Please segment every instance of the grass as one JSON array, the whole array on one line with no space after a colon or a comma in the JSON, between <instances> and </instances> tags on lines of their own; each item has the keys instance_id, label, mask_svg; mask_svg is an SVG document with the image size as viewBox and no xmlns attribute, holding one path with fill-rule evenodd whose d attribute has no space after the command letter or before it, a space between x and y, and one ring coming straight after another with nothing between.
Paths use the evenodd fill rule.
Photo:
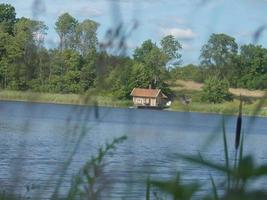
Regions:
<instances>
[{"instance_id":1,"label":"grass","mask_svg":"<svg viewBox=\"0 0 267 200\"><path fill-rule=\"evenodd\" d=\"M238 102L239 101L235 100L231 102L226 102L219 104L215 104L199 102L193 102L187 105L184 104L177 100L175 100L172 105L171 107L173 110L191 112L197 112L212 113L216 113L230 115L237 114L238 112ZM259 100L257 100L252 103L246 104L244 104L243 113L244 115L248 115L250 116L254 114L255 109L256 109L259 102ZM265 107L262 107L259 111L257 115L262 116L267 116L267 109L266 104L267 102L265 100Z\"/></svg>"},{"instance_id":2,"label":"grass","mask_svg":"<svg viewBox=\"0 0 267 200\"><path fill-rule=\"evenodd\" d=\"M177 111L194 112L215 113L231 115L238 113L239 95L241 94L244 100L243 115L254 115L254 111L257 109L260 102L262 104L258 111L257 115L262 116L267 116L267 100L262 100L264 99L265 91L255 90L257 91L252 91L245 89L238 88L238 89L231 88L230 91L235 97L233 101L226 102L218 104L206 103L201 101L201 90L202 84L191 81L187 81L177 80L175 84L172 85L171 89L175 92L176 98L175 97L171 106L171 109ZM182 103L179 98L183 96L189 97L192 101L190 104L186 105Z\"/></svg>"},{"instance_id":3,"label":"grass","mask_svg":"<svg viewBox=\"0 0 267 200\"><path fill-rule=\"evenodd\" d=\"M46 103L65 104L86 105L95 105L97 101L97 105L101 106L120 107L128 107L131 105L132 101L128 100L120 100L116 98L108 96L104 96L95 94L95 92L83 94L67 94L45 93L39 93L27 91L17 91L4 90L0 91L0 100L13 101L22 101L33 102Z\"/></svg>"},{"instance_id":4,"label":"grass","mask_svg":"<svg viewBox=\"0 0 267 200\"><path fill-rule=\"evenodd\" d=\"M23 101L32 102L47 103L64 104L87 105L95 105L97 102L97 106L117 107L127 108L132 105L132 100L120 100L116 98L109 95L94 92L94 91L83 94L67 94L45 93L39 93L27 91L18 91L2 90L0 93L0 100L13 101ZM219 104L213 104L201 102L200 97L202 91L191 89L180 89L176 88L175 91L177 97L173 101L171 108L172 111L195 112L212 113L227 114L231 115L233 114L237 114L238 110L238 106L239 102L237 97L233 102L226 102ZM251 97L247 97L244 106L243 111L244 115L253 115L256 108L261 98ZM267 100L264 101L257 115L262 116L267 116ZM191 98L192 102L187 105L183 104L179 99L179 97L184 95Z\"/></svg>"},{"instance_id":5,"label":"grass","mask_svg":"<svg viewBox=\"0 0 267 200\"><path fill-rule=\"evenodd\" d=\"M173 89L175 91L185 90L194 91L201 91L202 89L203 84L202 83L198 83L193 81L177 80L176 80L174 84L172 85L171 89ZM260 98L264 96L265 95L265 91L261 90L250 90L242 88L230 88L229 90L233 95L238 96L240 95L248 97Z\"/></svg>"}]
</instances>

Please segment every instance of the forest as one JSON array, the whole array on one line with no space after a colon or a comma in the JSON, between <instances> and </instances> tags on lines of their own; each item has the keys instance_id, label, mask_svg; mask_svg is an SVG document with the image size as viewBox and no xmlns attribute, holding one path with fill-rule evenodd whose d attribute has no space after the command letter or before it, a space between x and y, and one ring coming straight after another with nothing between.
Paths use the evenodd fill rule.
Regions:
<instances>
[{"instance_id":1,"label":"forest","mask_svg":"<svg viewBox=\"0 0 267 200\"><path fill-rule=\"evenodd\" d=\"M64 13L58 17L54 26L60 41L56 48L46 48L45 39L48 29L44 22L23 17L17 19L15 8L9 4L0 4L0 87L4 90L12 90L57 93L82 93L96 90L103 94L111 95L119 99L128 99L131 91L134 87L140 87L147 88L150 84L154 88L160 88L170 98L174 95L169 86L174 81L179 79L186 80L191 80L201 83L207 83L218 80L215 84L223 84L225 88L234 87L252 89L267 89L267 49L260 45L252 44L247 44L239 46L234 38L223 33L213 33L202 47L199 58L199 64L183 65L181 53L182 47L181 43L172 35L166 35L157 43L149 39L143 42L139 47L135 48L132 55L110 51L110 47L123 30L121 26L106 32L111 40L104 44L99 41L97 33L100 24L90 19L79 21L68 13ZM126 37L116 41L119 48L124 49Z\"/></svg>"}]
</instances>

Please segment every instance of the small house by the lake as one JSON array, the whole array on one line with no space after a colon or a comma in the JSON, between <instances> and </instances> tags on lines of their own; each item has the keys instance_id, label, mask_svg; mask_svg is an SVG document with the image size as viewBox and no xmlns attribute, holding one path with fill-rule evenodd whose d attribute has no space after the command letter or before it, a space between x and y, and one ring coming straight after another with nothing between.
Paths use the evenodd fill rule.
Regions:
<instances>
[{"instance_id":1,"label":"small house by the lake","mask_svg":"<svg viewBox=\"0 0 267 200\"><path fill-rule=\"evenodd\" d=\"M167 96L159 89L154 89L134 88L131 93L131 95L133 98L133 102L135 106L140 107L149 107L160 108L164 106L166 102L167 98Z\"/></svg>"}]
</instances>

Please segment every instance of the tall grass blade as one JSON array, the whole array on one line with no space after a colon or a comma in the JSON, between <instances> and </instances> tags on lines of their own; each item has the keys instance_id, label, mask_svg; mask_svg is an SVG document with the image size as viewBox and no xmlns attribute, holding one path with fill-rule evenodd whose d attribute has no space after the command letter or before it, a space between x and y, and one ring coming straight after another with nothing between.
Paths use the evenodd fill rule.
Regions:
<instances>
[{"instance_id":1,"label":"tall grass blade","mask_svg":"<svg viewBox=\"0 0 267 200\"><path fill-rule=\"evenodd\" d=\"M242 131L241 138L241 142L239 152L239 162L240 164L240 160L241 162L243 158L243 152L244 138L244 134Z\"/></svg>"},{"instance_id":2,"label":"tall grass blade","mask_svg":"<svg viewBox=\"0 0 267 200\"><path fill-rule=\"evenodd\" d=\"M237 166L237 159L238 149L240 144L240 140L242 125L242 99L240 94L240 96L239 113L237 119L236 126L235 143L235 152L234 169L237 174L238 172L239 166ZM236 183L236 187L237 187L239 182L239 178L237 178L237 179L233 181L233 185L234 184Z\"/></svg>"},{"instance_id":3,"label":"tall grass blade","mask_svg":"<svg viewBox=\"0 0 267 200\"><path fill-rule=\"evenodd\" d=\"M189 162L193 163L213 169L217 171L225 173L229 173L231 175L232 172L230 168L227 168L223 165L219 165L221 164L214 163L210 161L204 160L196 156L189 156L180 154L176 154L179 155L177 156Z\"/></svg>"},{"instance_id":4,"label":"tall grass blade","mask_svg":"<svg viewBox=\"0 0 267 200\"><path fill-rule=\"evenodd\" d=\"M244 137L244 133L242 132L241 138L241 142L239 152L238 165L238 169L237 173L239 173L239 169L241 168L241 164L243 159L243 149ZM239 179L237 179L237 188L239 184ZM239 174L237 174L238 176L236 177L239 177Z\"/></svg>"},{"instance_id":5,"label":"tall grass blade","mask_svg":"<svg viewBox=\"0 0 267 200\"><path fill-rule=\"evenodd\" d=\"M239 109L239 113L237 118L236 129L235 145L236 152L238 150L240 143L240 137L242 125L242 100L240 95L240 102Z\"/></svg>"},{"instance_id":6,"label":"tall grass blade","mask_svg":"<svg viewBox=\"0 0 267 200\"><path fill-rule=\"evenodd\" d=\"M216 185L215 186L215 182L212 175L210 173L209 176L211 181L212 187L212 191L214 196L214 200L218 200L219 199Z\"/></svg>"},{"instance_id":7,"label":"tall grass blade","mask_svg":"<svg viewBox=\"0 0 267 200\"><path fill-rule=\"evenodd\" d=\"M218 196L217 189L215 182L212 175L210 174L212 173L209 173L209 177L212 185L212 189L214 197L214 200L218 200ZM204 160L200 152L199 151L199 156L202 161L204 161Z\"/></svg>"},{"instance_id":8,"label":"tall grass blade","mask_svg":"<svg viewBox=\"0 0 267 200\"><path fill-rule=\"evenodd\" d=\"M229 165L229 158L228 147L226 134L225 123L224 119L223 117L223 122L222 126L223 130L223 135L224 149L225 163L225 167L229 170L230 170ZM227 191L231 190L230 189L230 174L231 173L227 172Z\"/></svg>"},{"instance_id":9,"label":"tall grass blade","mask_svg":"<svg viewBox=\"0 0 267 200\"><path fill-rule=\"evenodd\" d=\"M179 180L178 181L176 177L176 180L164 181L151 181L151 185L152 185L160 190L164 193L170 195L171 195L173 200L188 200L192 199L192 196L198 191L200 187L201 186L196 183L182 184L181 184ZM179 176L178 177L179 179Z\"/></svg>"},{"instance_id":10,"label":"tall grass blade","mask_svg":"<svg viewBox=\"0 0 267 200\"><path fill-rule=\"evenodd\" d=\"M150 188L151 190L150 186L151 188L150 179L148 176L146 184L146 200L150 200Z\"/></svg>"}]
</instances>

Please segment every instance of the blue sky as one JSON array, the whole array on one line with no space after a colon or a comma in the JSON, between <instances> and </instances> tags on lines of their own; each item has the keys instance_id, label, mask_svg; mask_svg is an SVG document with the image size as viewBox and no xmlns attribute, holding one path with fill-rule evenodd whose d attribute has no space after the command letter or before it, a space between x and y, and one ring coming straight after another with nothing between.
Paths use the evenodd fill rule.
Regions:
<instances>
[{"instance_id":1,"label":"blue sky","mask_svg":"<svg viewBox=\"0 0 267 200\"><path fill-rule=\"evenodd\" d=\"M172 34L179 40L183 47L182 54L183 64L194 63L198 63L201 46L207 41L211 33L225 33L235 37L238 44L240 45L253 42L253 35L258 28L267 24L267 0L119 0L37 0L3 0L2 3L10 3L16 8L17 16L20 17L24 16L44 21L49 28L46 38L46 44L50 47L55 47L58 42L58 38L54 29L54 25L59 15L65 12L68 12L80 21L88 18L96 21L101 24L98 32L99 40L102 41L107 30L113 27L118 23L122 21L126 27L131 27L135 22L138 26L127 40L129 54L146 39L151 39L155 42L159 43L160 39L165 35ZM267 30L262 33L258 43L266 47L267 45ZM37 8L38 14L32 10L37 1L39 3Z\"/></svg>"}]
</instances>

